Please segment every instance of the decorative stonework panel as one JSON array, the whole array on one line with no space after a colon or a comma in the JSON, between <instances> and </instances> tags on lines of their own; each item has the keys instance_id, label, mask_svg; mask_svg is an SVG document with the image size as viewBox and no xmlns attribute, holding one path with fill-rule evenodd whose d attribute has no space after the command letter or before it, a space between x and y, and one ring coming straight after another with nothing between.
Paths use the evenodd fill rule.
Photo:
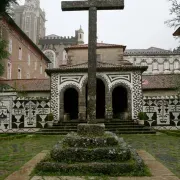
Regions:
<instances>
[{"instance_id":1,"label":"decorative stonework panel","mask_svg":"<svg viewBox=\"0 0 180 180\"><path fill-rule=\"evenodd\" d=\"M171 96L167 97L144 97L143 104L143 111L147 113L146 114L148 118L147 125L154 127L176 127L176 128L180 127L180 99L176 96Z\"/></svg>"},{"instance_id":2,"label":"decorative stonework panel","mask_svg":"<svg viewBox=\"0 0 180 180\"><path fill-rule=\"evenodd\" d=\"M28 132L32 132L36 131L32 129L43 128L44 128L47 123L47 117L50 112L50 102L49 98L38 98L40 97L34 98L29 98L31 97L26 98L24 97L18 98L15 96L11 97L7 96L6 95L0 97L0 132L25 132L30 131Z\"/></svg>"},{"instance_id":3,"label":"decorative stonework panel","mask_svg":"<svg viewBox=\"0 0 180 180\"><path fill-rule=\"evenodd\" d=\"M11 101L6 100L4 101L0 101L0 129L9 129L10 127L11 119L10 114L11 116L10 111L11 105Z\"/></svg>"},{"instance_id":4,"label":"decorative stonework panel","mask_svg":"<svg viewBox=\"0 0 180 180\"><path fill-rule=\"evenodd\" d=\"M131 82L131 75L129 74L107 74L108 77L111 83L117 80L122 80L126 81Z\"/></svg>"},{"instance_id":5,"label":"decorative stonework panel","mask_svg":"<svg viewBox=\"0 0 180 180\"><path fill-rule=\"evenodd\" d=\"M64 83L65 82L72 81L73 82L80 83L83 77L83 75L68 75L64 76L60 76L60 84Z\"/></svg>"},{"instance_id":6,"label":"decorative stonework panel","mask_svg":"<svg viewBox=\"0 0 180 180\"><path fill-rule=\"evenodd\" d=\"M138 112L141 112L143 107L143 103L142 99L143 101L142 90L141 76L141 72L135 72L132 74L133 88L133 103L132 101L133 105L133 119L137 119Z\"/></svg>"},{"instance_id":7,"label":"decorative stonework panel","mask_svg":"<svg viewBox=\"0 0 180 180\"><path fill-rule=\"evenodd\" d=\"M59 92L58 88L59 74L57 73L55 73L51 75L51 110L54 116L54 120L57 120L58 122L59 118Z\"/></svg>"}]
</instances>

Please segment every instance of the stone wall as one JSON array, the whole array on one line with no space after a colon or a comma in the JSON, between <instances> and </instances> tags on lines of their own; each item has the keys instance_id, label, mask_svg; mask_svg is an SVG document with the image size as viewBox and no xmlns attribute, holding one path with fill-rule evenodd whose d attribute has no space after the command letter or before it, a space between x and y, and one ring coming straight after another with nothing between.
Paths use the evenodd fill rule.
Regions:
<instances>
[{"instance_id":1,"label":"stone wall","mask_svg":"<svg viewBox=\"0 0 180 180\"><path fill-rule=\"evenodd\" d=\"M32 132L36 131L40 128L43 128L47 126L47 116L50 112L50 101L48 97L19 97L18 98L16 93L1 93L0 96L0 133L5 132L10 132L8 133L15 132Z\"/></svg>"},{"instance_id":2,"label":"stone wall","mask_svg":"<svg viewBox=\"0 0 180 180\"><path fill-rule=\"evenodd\" d=\"M47 116L50 112L50 99L47 97L33 97L17 97L17 93L1 93L0 96L0 133L6 132L10 133L17 132L34 132L42 128L47 127ZM162 96L160 97L156 96L152 97L148 96L144 96L143 101L143 110L149 118L145 123L146 126L150 126L156 129L165 130L175 130L180 129L180 98L177 96Z\"/></svg>"},{"instance_id":3,"label":"stone wall","mask_svg":"<svg viewBox=\"0 0 180 180\"><path fill-rule=\"evenodd\" d=\"M165 96L157 97L159 96L150 97L144 96L143 101L143 111L147 113L146 114L148 117L148 121L144 122L146 126L150 126L156 129L160 129L164 130L166 129L173 130L180 129L180 97L176 96Z\"/></svg>"}]
</instances>

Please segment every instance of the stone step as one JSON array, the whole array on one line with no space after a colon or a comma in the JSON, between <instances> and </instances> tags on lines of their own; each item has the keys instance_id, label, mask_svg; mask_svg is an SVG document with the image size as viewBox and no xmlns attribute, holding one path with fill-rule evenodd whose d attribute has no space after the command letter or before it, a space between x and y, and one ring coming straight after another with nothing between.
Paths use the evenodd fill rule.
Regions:
<instances>
[{"instance_id":1,"label":"stone step","mask_svg":"<svg viewBox=\"0 0 180 180\"><path fill-rule=\"evenodd\" d=\"M104 123L106 131L115 132L113 133L122 134L136 134L141 133L146 134L157 133L149 127L143 126L145 125L140 125L135 122L131 120L127 121L123 120L112 120L109 122L108 122L104 120L100 120L97 122L102 123ZM72 120L71 121L61 122L63 123L54 124L53 127L44 129L41 129L39 133L41 133L48 134L46 133L53 134L63 134L61 135L67 134L70 132L77 132L77 128L78 124L85 123L87 122Z\"/></svg>"},{"instance_id":2,"label":"stone step","mask_svg":"<svg viewBox=\"0 0 180 180\"><path fill-rule=\"evenodd\" d=\"M63 132L61 131L68 132L76 132L77 131L77 127L76 129L41 129L42 132Z\"/></svg>"},{"instance_id":3,"label":"stone step","mask_svg":"<svg viewBox=\"0 0 180 180\"><path fill-rule=\"evenodd\" d=\"M110 131L117 134L156 134L156 131L151 130L149 131ZM49 132L45 132L39 131L40 132L36 132L36 134L51 135L66 135L70 132L65 131L61 131L57 132L59 131L53 132L54 131Z\"/></svg>"}]
</instances>

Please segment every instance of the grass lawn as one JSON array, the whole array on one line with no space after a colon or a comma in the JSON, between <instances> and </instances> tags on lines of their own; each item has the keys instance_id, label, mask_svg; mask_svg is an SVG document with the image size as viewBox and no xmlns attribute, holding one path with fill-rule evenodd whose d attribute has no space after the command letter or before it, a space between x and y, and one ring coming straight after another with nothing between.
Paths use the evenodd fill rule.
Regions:
<instances>
[{"instance_id":1,"label":"grass lawn","mask_svg":"<svg viewBox=\"0 0 180 180\"><path fill-rule=\"evenodd\" d=\"M2 180L14 171L17 170L38 153L44 150L52 149L51 148L54 144L62 138L62 136L57 136L30 135L26 136L19 136L13 140L12 136L0 136L0 144L1 142L0 151L0 180ZM180 137L176 136L172 136L165 134L159 134L157 135L123 135L124 139L136 149L143 149L151 154L160 161L174 173L180 178Z\"/></svg>"}]
</instances>

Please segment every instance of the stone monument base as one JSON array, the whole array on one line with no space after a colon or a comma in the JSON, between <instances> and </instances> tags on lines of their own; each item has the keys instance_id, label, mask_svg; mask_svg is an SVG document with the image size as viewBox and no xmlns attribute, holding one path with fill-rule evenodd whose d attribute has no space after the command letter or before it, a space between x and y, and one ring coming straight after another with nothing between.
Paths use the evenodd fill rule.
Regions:
<instances>
[{"instance_id":1,"label":"stone monument base","mask_svg":"<svg viewBox=\"0 0 180 180\"><path fill-rule=\"evenodd\" d=\"M120 138L114 134L109 132L104 132L105 128L104 124L82 124L78 126L78 133L71 133L65 136L64 139L54 146L50 153L51 154L47 157L36 166L35 172L54 173L58 175L68 175L69 173L83 175L87 175L92 174L96 175L99 174L115 176L126 175L130 174L135 176L142 175L147 175L146 169L143 161L134 149L133 149L124 142L123 138Z\"/></svg>"}]
</instances>

